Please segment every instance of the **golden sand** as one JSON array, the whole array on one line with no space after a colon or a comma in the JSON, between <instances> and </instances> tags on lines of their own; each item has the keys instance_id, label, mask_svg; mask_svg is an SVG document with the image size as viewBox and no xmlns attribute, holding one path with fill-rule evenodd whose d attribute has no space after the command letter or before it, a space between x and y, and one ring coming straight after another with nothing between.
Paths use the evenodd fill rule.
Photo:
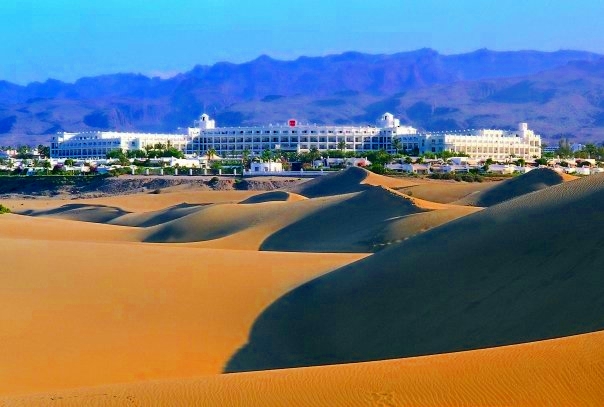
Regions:
<instances>
[{"instance_id":1,"label":"golden sand","mask_svg":"<svg viewBox=\"0 0 604 407\"><path fill-rule=\"evenodd\" d=\"M250 338L250 330L265 310L301 284L366 257L367 253L258 252L271 239L291 244L317 241L317 247L377 247L394 245L481 209L445 204L498 184L464 184L387 178L356 169L348 172L310 181L287 192L229 191L198 191L175 187L161 193L74 200L46 199L4 200L0 203L16 211L40 216L1 215L0 225L0 406L210 405L231 406L545 406L604 405L604 332L504 347L406 359L221 375L227 363ZM409 256L386 250L369 263L384 268ZM535 197L531 205L544 204ZM347 230L345 221L356 227Z\"/></svg>"},{"instance_id":2,"label":"golden sand","mask_svg":"<svg viewBox=\"0 0 604 407\"><path fill-rule=\"evenodd\" d=\"M368 406L434 407L457 406L539 406L602 406L604 398L604 331L589 334L504 347L423 357L364 363L222 375L166 381L147 382L64 391L1 399L0 404L4 407L31 406L112 406L135 405L140 407L173 405L186 406L279 407L284 406L309 407L322 406L341 407Z\"/></svg>"},{"instance_id":3,"label":"golden sand","mask_svg":"<svg viewBox=\"0 0 604 407\"><path fill-rule=\"evenodd\" d=\"M301 283L363 256L356 254L333 254L248 252L188 248L138 243L106 243L10 238L3 236L0 240L0 257L3 261L0 277L0 394L17 393L118 382L219 373L230 356L246 341L249 330L257 315L274 300ZM78 225L72 225L65 232L78 233Z\"/></svg>"}]
</instances>

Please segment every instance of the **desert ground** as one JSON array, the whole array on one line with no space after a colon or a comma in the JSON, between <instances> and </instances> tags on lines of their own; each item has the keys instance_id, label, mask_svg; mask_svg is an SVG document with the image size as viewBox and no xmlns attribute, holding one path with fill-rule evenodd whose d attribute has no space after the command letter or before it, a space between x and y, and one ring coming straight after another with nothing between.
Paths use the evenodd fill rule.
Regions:
<instances>
[{"instance_id":1,"label":"desert ground","mask_svg":"<svg viewBox=\"0 0 604 407\"><path fill-rule=\"evenodd\" d=\"M0 217L0 406L205 405L385 406L604 405L604 259L600 230L604 217L604 175L573 179L542 168L502 182L476 183L385 177L354 168L272 190L211 190L199 187L169 186L158 191L88 198L70 196L0 199L12 212Z\"/></svg>"}]
</instances>

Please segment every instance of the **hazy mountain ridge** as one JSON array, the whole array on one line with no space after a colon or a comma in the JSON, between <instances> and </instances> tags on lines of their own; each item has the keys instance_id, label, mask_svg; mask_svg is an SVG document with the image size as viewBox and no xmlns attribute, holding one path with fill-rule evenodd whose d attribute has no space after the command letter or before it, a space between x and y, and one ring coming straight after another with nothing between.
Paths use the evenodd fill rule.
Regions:
<instances>
[{"instance_id":1,"label":"hazy mountain ridge","mask_svg":"<svg viewBox=\"0 0 604 407\"><path fill-rule=\"evenodd\" d=\"M0 80L0 144L46 142L49 134L62 130L71 131L105 129L155 131L173 131L178 127L187 127L203 110L215 116L219 125L255 124L284 121L290 117L317 123L370 123L385 110L392 111L404 121L417 127L432 130L472 127L509 127L520 121L529 121L531 127L548 137L572 134L581 139L604 140L604 62L601 55L578 51L559 51L550 53L534 51L500 52L481 50L466 54L442 55L430 49L387 55L374 55L350 52L322 57L301 57L293 61L279 61L265 55L244 64L220 63L210 66L196 66L192 70L168 79L126 73L83 78L71 84L52 79L21 86Z\"/></svg>"}]
</instances>

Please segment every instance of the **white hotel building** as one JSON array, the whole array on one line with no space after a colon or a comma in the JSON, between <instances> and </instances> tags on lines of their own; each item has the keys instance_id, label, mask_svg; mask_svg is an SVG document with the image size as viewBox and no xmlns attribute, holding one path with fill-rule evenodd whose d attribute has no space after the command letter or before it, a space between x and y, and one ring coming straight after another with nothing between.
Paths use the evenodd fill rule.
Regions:
<instances>
[{"instance_id":1,"label":"white hotel building","mask_svg":"<svg viewBox=\"0 0 604 407\"><path fill-rule=\"evenodd\" d=\"M449 151L455 153L464 153L475 159L482 159L491 158L496 161L502 161L511 157L520 158L527 160L541 157L541 137L528 128L527 123L519 123L517 130L493 130L487 129L446 132L437 132L419 133L413 143L417 143L420 153ZM403 144L410 142L403 137Z\"/></svg>"},{"instance_id":2,"label":"white hotel building","mask_svg":"<svg viewBox=\"0 0 604 407\"><path fill-rule=\"evenodd\" d=\"M376 126L359 126L303 124L293 119L284 124L272 124L264 126L236 127L215 127L215 121L205 114L201 116L195 127L188 129L192 141L188 148L187 153L205 154L207 150L214 149L220 155L226 155L247 150L258 155L265 150L276 150L302 152L306 152L314 148L320 151L337 150L341 142L345 143L345 151L358 152L383 149L388 150L392 148L392 138L397 136L417 134L417 130L409 126L401 126L399 120L394 118L392 114L386 113L378 121Z\"/></svg>"},{"instance_id":3,"label":"white hotel building","mask_svg":"<svg viewBox=\"0 0 604 407\"><path fill-rule=\"evenodd\" d=\"M51 138L50 154L52 158L93 159L99 159L106 158L106 154L113 150L120 149L124 151L131 150L141 150L148 146L153 146L159 143L166 145L170 145L184 152L190 139L187 135L179 134L142 133L126 132L104 131L90 131L92 132L62 133L58 133Z\"/></svg>"},{"instance_id":4,"label":"white hotel building","mask_svg":"<svg viewBox=\"0 0 604 407\"><path fill-rule=\"evenodd\" d=\"M108 152L117 149L127 150L140 149L158 143L169 144L181 150L187 154L201 156L213 148L219 156L237 155L246 150L259 156L264 150L274 150L306 152L316 147L319 151L338 150L343 142L346 151L359 152L383 149L392 152L394 139L399 139L404 150L421 154L430 152L437 153L447 150L467 154L472 158L502 160L512 157L528 159L541 156L541 138L528 128L527 123L520 123L517 130L477 130L442 132L419 132L413 127L400 125L400 121L389 113L384 113L375 125L353 126L304 124L292 119L284 124L271 124L263 126L228 127L216 127L216 122L204 113L186 135L176 134L155 134L106 132L60 133L53 137L51 144L51 158L74 158L87 159L104 158Z\"/></svg>"}]
</instances>

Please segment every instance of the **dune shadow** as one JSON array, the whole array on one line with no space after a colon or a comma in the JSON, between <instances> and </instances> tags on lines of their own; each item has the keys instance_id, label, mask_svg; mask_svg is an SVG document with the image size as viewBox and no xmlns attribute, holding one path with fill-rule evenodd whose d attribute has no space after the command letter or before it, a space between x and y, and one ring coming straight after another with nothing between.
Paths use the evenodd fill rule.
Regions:
<instances>
[{"instance_id":1,"label":"dune shadow","mask_svg":"<svg viewBox=\"0 0 604 407\"><path fill-rule=\"evenodd\" d=\"M130 213L125 216L113 219L110 223L115 225L139 227L145 228L160 225L189 215L197 212L209 204L195 204L181 203L168 208L162 209L157 211L138 213Z\"/></svg>"},{"instance_id":2,"label":"dune shadow","mask_svg":"<svg viewBox=\"0 0 604 407\"><path fill-rule=\"evenodd\" d=\"M308 198L314 198L339 195L367 190L369 186L360 183L367 178L369 171L358 167L351 167L347 169L331 173L327 175L320 176L291 188L288 189L289 192L293 192Z\"/></svg>"},{"instance_id":3,"label":"dune shadow","mask_svg":"<svg viewBox=\"0 0 604 407\"><path fill-rule=\"evenodd\" d=\"M491 206L526 194L544 189L548 187L560 184L564 182L564 178L559 174L553 170L548 168L539 168L514 178L509 179L493 187L477 193L468 196L454 203L458 204L485 207Z\"/></svg>"},{"instance_id":4,"label":"dune shadow","mask_svg":"<svg viewBox=\"0 0 604 407\"><path fill-rule=\"evenodd\" d=\"M94 223L106 223L116 218L129 214L130 212L125 211L118 207L103 205L81 204L67 204L56 208L45 210L29 210L20 212L19 214L36 217L56 217L64 219L76 220Z\"/></svg>"},{"instance_id":5,"label":"dune shadow","mask_svg":"<svg viewBox=\"0 0 604 407\"><path fill-rule=\"evenodd\" d=\"M604 239L600 232L604 219L604 175L591 177L552 187L517 198L453 221L383 250L369 257L313 280L290 292L269 306L255 321L247 344L237 352L226 365L225 372L234 372L356 362L407 357L475 349L547 339L604 329L604 253L601 249Z\"/></svg>"},{"instance_id":6,"label":"dune shadow","mask_svg":"<svg viewBox=\"0 0 604 407\"><path fill-rule=\"evenodd\" d=\"M254 204L267 202L278 201L286 201L290 198L290 194L285 191L271 191L268 192L252 196L240 202L240 204Z\"/></svg>"},{"instance_id":7,"label":"dune shadow","mask_svg":"<svg viewBox=\"0 0 604 407\"><path fill-rule=\"evenodd\" d=\"M261 245L260 250L272 251L317 252L370 252L383 243L379 238L383 229L390 223L394 222L400 217L424 211L408 200L381 187L367 186L363 191L334 205L327 206L277 231L267 238Z\"/></svg>"}]
</instances>

